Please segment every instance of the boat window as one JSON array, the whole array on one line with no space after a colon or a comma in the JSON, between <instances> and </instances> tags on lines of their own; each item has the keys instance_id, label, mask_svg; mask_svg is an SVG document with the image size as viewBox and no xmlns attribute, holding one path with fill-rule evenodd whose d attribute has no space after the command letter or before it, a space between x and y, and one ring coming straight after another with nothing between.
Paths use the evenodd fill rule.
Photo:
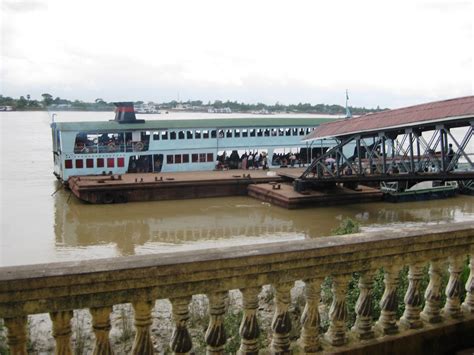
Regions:
<instances>
[{"instance_id":1,"label":"boat window","mask_svg":"<svg viewBox=\"0 0 474 355\"><path fill-rule=\"evenodd\" d=\"M160 134L160 132L158 131L154 132L153 133L153 140L159 140Z\"/></svg>"},{"instance_id":2,"label":"boat window","mask_svg":"<svg viewBox=\"0 0 474 355\"><path fill-rule=\"evenodd\" d=\"M268 137L269 135L270 137L270 130L269 129L265 129L264 132L264 136Z\"/></svg>"},{"instance_id":3,"label":"boat window","mask_svg":"<svg viewBox=\"0 0 474 355\"><path fill-rule=\"evenodd\" d=\"M240 131L241 130L237 129L235 130L234 131L234 137L239 138L240 136Z\"/></svg>"},{"instance_id":4,"label":"boat window","mask_svg":"<svg viewBox=\"0 0 474 355\"><path fill-rule=\"evenodd\" d=\"M168 132L166 131L162 131L161 135L161 139L164 140L168 140Z\"/></svg>"},{"instance_id":5,"label":"boat window","mask_svg":"<svg viewBox=\"0 0 474 355\"><path fill-rule=\"evenodd\" d=\"M170 134L170 140L176 140L176 133L175 131L171 131Z\"/></svg>"},{"instance_id":6,"label":"boat window","mask_svg":"<svg viewBox=\"0 0 474 355\"><path fill-rule=\"evenodd\" d=\"M193 139L193 131L189 130L186 132L187 138L188 139Z\"/></svg>"},{"instance_id":7,"label":"boat window","mask_svg":"<svg viewBox=\"0 0 474 355\"><path fill-rule=\"evenodd\" d=\"M285 134L285 133L284 129L280 128L278 131L278 135L280 136L284 136Z\"/></svg>"},{"instance_id":8,"label":"boat window","mask_svg":"<svg viewBox=\"0 0 474 355\"><path fill-rule=\"evenodd\" d=\"M296 128L294 128L292 129L293 133L292 135L294 136L298 135L298 129Z\"/></svg>"},{"instance_id":9,"label":"boat window","mask_svg":"<svg viewBox=\"0 0 474 355\"><path fill-rule=\"evenodd\" d=\"M273 128L271 130L271 136L277 136L277 129Z\"/></svg>"},{"instance_id":10,"label":"boat window","mask_svg":"<svg viewBox=\"0 0 474 355\"><path fill-rule=\"evenodd\" d=\"M183 154L182 157L182 162L185 163L189 163L189 154Z\"/></svg>"},{"instance_id":11,"label":"boat window","mask_svg":"<svg viewBox=\"0 0 474 355\"><path fill-rule=\"evenodd\" d=\"M213 157L213 153L207 153L207 162L212 162L214 161Z\"/></svg>"},{"instance_id":12,"label":"boat window","mask_svg":"<svg viewBox=\"0 0 474 355\"><path fill-rule=\"evenodd\" d=\"M219 130L219 138L224 138L224 131L223 130Z\"/></svg>"},{"instance_id":13,"label":"boat window","mask_svg":"<svg viewBox=\"0 0 474 355\"><path fill-rule=\"evenodd\" d=\"M89 168L93 168L94 166L94 160L92 159L86 159L86 167Z\"/></svg>"},{"instance_id":14,"label":"boat window","mask_svg":"<svg viewBox=\"0 0 474 355\"><path fill-rule=\"evenodd\" d=\"M249 130L250 134L250 137L255 137L256 135L256 130L255 129L251 129Z\"/></svg>"},{"instance_id":15,"label":"boat window","mask_svg":"<svg viewBox=\"0 0 474 355\"><path fill-rule=\"evenodd\" d=\"M232 138L232 130L228 129L226 132L226 137L228 138Z\"/></svg>"},{"instance_id":16,"label":"boat window","mask_svg":"<svg viewBox=\"0 0 474 355\"><path fill-rule=\"evenodd\" d=\"M248 137L248 130L247 129L243 129L242 132L242 137Z\"/></svg>"},{"instance_id":17,"label":"boat window","mask_svg":"<svg viewBox=\"0 0 474 355\"><path fill-rule=\"evenodd\" d=\"M194 163L198 162L199 158L198 154L192 154L192 162Z\"/></svg>"},{"instance_id":18,"label":"boat window","mask_svg":"<svg viewBox=\"0 0 474 355\"><path fill-rule=\"evenodd\" d=\"M181 163L181 156L182 158L181 154L176 154L174 157L174 162L177 164Z\"/></svg>"},{"instance_id":19,"label":"boat window","mask_svg":"<svg viewBox=\"0 0 474 355\"><path fill-rule=\"evenodd\" d=\"M217 131L215 130L211 130L211 138L216 138L217 136Z\"/></svg>"},{"instance_id":20,"label":"boat window","mask_svg":"<svg viewBox=\"0 0 474 355\"><path fill-rule=\"evenodd\" d=\"M201 137L201 132L200 130L196 130L195 133L195 139L200 139Z\"/></svg>"},{"instance_id":21,"label":"boat window","mask_svg":"<svg viewBox=\"0 0 474 355\"><path fill-rule=\"evenodd\" d=\"M178 136L179 139L185 139L185 132L183 131L179 131Z\"/></svg>"},{"instance_id":22,"label":"boat window","mask_svg":"<svg viewBox=\"0 0 474 355\"><path fill-rule=\"evenodd\" d=\"M104 158L98 158L96 162L97 162L96 166L98 167L96 168L100 168L104 167Z\"/></svg>"},{"instance_id":23,"label":"boat window","mask_svg":"<svg viewBox=\"0 0 474 355\"><path fill-rule=\"evenodd\" d=\"M208 139L209 137L209 131L207 130L203 130L203 137L204 139Z\"/></svg>"},{"instance_id":24,"label":"boat window","mask_svg":"<svg viewBox=\"0 0 474 355\"><path fill-rule=\"evenodd\" d=\"M263 132L262 129L258 129L257 131L257 135L258 137L262 137L263 136Z\"/></svg>"},{"instance_id":25,"label":"boat window","mask_svg":"<svg viewBox=\"0 0 474 355\"><path fill-rule=\"evenodd\" d=\"M167 155L167 164L173 164L174 162L174 158L173 160L174 156L172 155Z\"/></svg>"},{"instance_id":26,"label":"boat window","mask_svg":"<svg viewBox=\"0 0 474 355\"><path fill-rule=\"evenodd\" d=\"M199 153L199 162L206 162L206 153Z\"/></svg>"},{"instance_id":27,"label":"boat window","mask_svg":"<svg viewBox=\"0 0 474 355\"><path fill-rule=\"evenodd\" d=\"M111 157L113 158L107 158L107 167L109 168L113 168L115 164L115 158Z\"/></svg>"},{"instance_id":28,"label":"boat window","mask_svg":"<svg viewBox=\"0 0 474 355\"><path fill-rule=\"evenodd\" d=\"M285 131L285 135L287 136L291 136L291 128L286 128Z\"/></svg>"},{"instance_id":29,"label":"boat window","mask_svg":"<svg viewBox=\"0 0 474 355\"><path fill-rule=\"evenodd\" d=\"M307 128L306 130L306 134L309 134L311 132L311 128Z\"/></svg>"},{"instance_id":30,"label":"boat window","mask_svg":"<svg viewBox=\"0 0 474 355\"><path fill-rule=\"evenodd\" d=\"M83 168L83 160L81 159L76 159L75 162L75 167L76 169Z\"/></svg>"}]
</instances>

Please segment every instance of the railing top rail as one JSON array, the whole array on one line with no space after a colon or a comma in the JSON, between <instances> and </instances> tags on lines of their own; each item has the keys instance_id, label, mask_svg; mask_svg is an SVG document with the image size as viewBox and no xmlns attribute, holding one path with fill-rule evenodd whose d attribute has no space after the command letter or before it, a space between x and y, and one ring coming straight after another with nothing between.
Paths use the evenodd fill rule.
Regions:
<instances>
[{"instance_id":1,"label":"railing top rail","mask_svg":"<svg viewBox=\"0 0 474 355\"><path fill-rule=\"evenodd\" d=\"M465 255L474 253L474 223L470 221L457 223L405 228L392 228L382 231L327 237L290 243L286 242L213 249L196 252L183 252L160 255L133 256L107 259L0 268L0 318L53 311L93 307L100 307L146 299L148 300L189 296L195 294L224 291L237 288L256 287L272 283L289 282L333 275L338 275L415 262L426 262L433 259L445 259L454 255Z\"/></svg>"},{"instance_id":2,"label":"railing top rail","mask_svg":"<svg viewBox=\"0 0 474 355\"><path fill-rule=\"evenodd\" d=\"M79 261L72 261L16 266L0 267L0 292L4 284L9 281L75 275L88 275L97 273L149 268L167 268L169 273L180 273L176 268L186 264L199 263L208 263L229 260L235 263L238 259L247 260L246 265L250 259L255 259L250 263L266 262L260 258L271 255L278 255L279 261L287 261L301 258L300 252L312 252L312 257L327 255L329 250L333 253L343 254L363 250L370 244L370 249L389 248L396 245L401 246L420 242L430 243L434 237L437 240L456 238L456 234L463 233L474 234L474 220L456 223L423 225L409 228L389 227L381 231L373 231L354 234L323 237L306 240L265 243L254 245L245 245L237 247L228 247L191 251L107 258Z\"/></svg>"}]
</instances>

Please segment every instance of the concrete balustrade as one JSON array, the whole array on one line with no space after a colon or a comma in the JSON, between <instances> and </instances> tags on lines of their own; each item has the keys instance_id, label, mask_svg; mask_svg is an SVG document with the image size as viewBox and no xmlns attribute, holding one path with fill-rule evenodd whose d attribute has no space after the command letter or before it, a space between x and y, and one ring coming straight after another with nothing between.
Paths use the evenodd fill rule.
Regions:
<instances>
[{"instance_id":1,"label":"concrete balustrade","mask_svg":"<svg viewBox=\"0 0 474 355\"><path fill-rule=\"evenodd\" d=\"M445 345L464 339L464 345L473 341L474 327L474 222L396 229L306 240L158 255L135 256L88 261L0 268L0 315L8 331L7 341L11 354L27 354L27 315L49 313L52 321L52 333L56 341L56 354L71 354L71 322L74 310L88 308L92 316L91 332L95 334L94 354L113 354L109 336L111 329L110 315L113 304L132 303L134 311L136 332L132 352L136 354L150 354L154 351L151 337L152 311L156 300L169 299L172 306L171 317L175 327L169 347L174 354L190 354L193 350L193 339L188 329L189 307L192 295L205 294L209 300L209 325L203 336L207 345L207 354L222 354L229 335L224 323L225 303L228 291L238 289L242 292L242 318L239 331L241 342L238 354L258 354L259 350L274 354L304 353L312 354L320 351L366 353L413 353L427 344L426 339L435 339L432 344L438 344L449 338ZM258 316L258 296L262 286L270 284L274 289L274 313L271 325L271 341L267 349L259 349L260 320ZM298 279L306 283L304 294L306 302L301 319L301 333L298 339L293 339L289 308L291 303L290 291ZM322 335L320 325L321 284L328 275L332 281L332 303L328 313L329 329ZM359 274L358 284L359 294L355 308L355 324L350 330L347 325L348 314L347 301L348 285L354 271ZM405 310L401 318L397 317L397 292L400 282L399 271L408 266L408 287L404 299ZM381 299L374 300L373 290L374 274L383 268L385 289ZM469 275L465 286L461 283L463 268L469 256ZM373 310L374 301L381 305L378 320L374 321ZM421 281L429 265L429 284L423 289ZM444 289L440 281L444 272L449 272L449 281ZM445 351L444 344L434 350ZM443 292L447 300L441 303Z\"/></svg>"}]
</instances>

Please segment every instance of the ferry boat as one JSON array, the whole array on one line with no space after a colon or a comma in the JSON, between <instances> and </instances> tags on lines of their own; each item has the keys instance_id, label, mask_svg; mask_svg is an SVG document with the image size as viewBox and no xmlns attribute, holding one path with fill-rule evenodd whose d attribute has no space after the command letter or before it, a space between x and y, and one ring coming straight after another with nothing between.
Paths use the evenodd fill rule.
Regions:
<instances>
[{"instance_id":1,"label":"ferry boat","mask_svg":"<svg viewBox=\"0 0 474 355\"><path fill-rule=\"evenodd\" d=\"M282 166L283 162L271 159L280 151L299 153L300 163L310 162L312 157L322 153L335 143L332 139L310 144L301 140L318 125L332 118L280 118L276 117L260 118L214 119L193 119L137 120L132 102L116 102L115 119L110 121L78 122L55 122L51 123L53 145L54 173L58 179L65 183L72 176L155 172L168 172L214 170L218 161L227 161L230 157L235 164L220 166L226 168L237 168L241 154L254 152L263 153L268 157L268 167Z\"/></svg>"}]
</instances>

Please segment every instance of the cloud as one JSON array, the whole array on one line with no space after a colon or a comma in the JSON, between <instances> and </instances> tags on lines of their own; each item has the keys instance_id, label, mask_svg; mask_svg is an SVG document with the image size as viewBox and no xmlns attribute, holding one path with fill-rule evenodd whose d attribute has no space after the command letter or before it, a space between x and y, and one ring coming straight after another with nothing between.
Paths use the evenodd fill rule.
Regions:
<instances>
[{"instance_id":1,"label":"cloud","mask_svg":"<svg viewBox=\"0 0 474 355\"><path fill-rule=\"evenodd\" d=\"M24 13L25 12L31 12L43 10L47 10L48 7L46 3L40 1L34 0L2 0L2 10L7 11Z\"/></svg>"}]
</instances>

